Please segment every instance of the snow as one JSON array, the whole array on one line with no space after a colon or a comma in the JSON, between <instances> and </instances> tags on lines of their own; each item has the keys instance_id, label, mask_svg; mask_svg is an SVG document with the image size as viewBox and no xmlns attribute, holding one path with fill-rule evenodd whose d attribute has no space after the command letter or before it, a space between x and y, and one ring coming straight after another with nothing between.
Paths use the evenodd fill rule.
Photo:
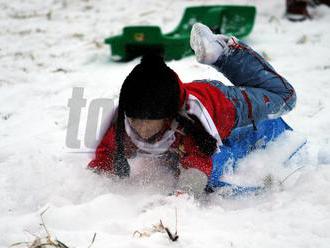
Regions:
<instances>
[{"instance_id":1,"label":"snow","mask_svg":"<svg viewBox=\"0 0 330 248\"><path fill-rule=\"evenodd\" d=\"M242 0L238 1L207 1L207 4L232 3L255 4L259 11L253 32L246 41L259 52L267 55L272 65L295 86L298 96L297 107L284 118L298 133L307 138L308 142L299 155L286 165L282 165L274 148L254 153L242 163L237 175L228 175L233 181L248 183L259 183L269 173L277 180L283 179L295 169L303 166L280 187L276 187L266 194L235 199L224 199L214 196L204 202L184 195L180 197L168 196L166 187L152 183L118 181L114 179L97 175L85 169L92 156L83 145L80 154L65 146L66 129L69 115L68 100L71 96L73 87L84 87L84 96L87 100L87 107L82 109L80 138L83 133L89 103L95 98L113 98L117 96L123 79L139 60L120 64L109 62L109 50L102 42L105 37L120 33L122 26L134 24L159 24L165 32L172 30L178 22L185 6L191 5L206 4L206 1L160 1L52 0L18 0L8 1L2 0L0 4L0 203L0 247L7 247L14 242L33 241L34 237L30 233L41 236L45 235L41 226L40 213L48 208L44 216L47 227L52 234L70 247L88 247L94 234L98 233L92 247L167 247L171 245L178 247L330 247L330 197L328 193L330 186L330 134L329 130L330 94L330 33L326 31L330 21L330 9L324 6L309 10L315 19L300 23L291 23L283 18L285 1ZM227 80L211 68L197 63L193 56L177 61L168 62L169 66L176 70L183 81L205 78ZM179 242L171 244L164 233L157 233L148 238L133 237L133 231L151 227L161 219L171 230L175 230L175 209L177 209ZM284 151L291 148L282 140L278 145Z\"/></svg>"}]
</instances>

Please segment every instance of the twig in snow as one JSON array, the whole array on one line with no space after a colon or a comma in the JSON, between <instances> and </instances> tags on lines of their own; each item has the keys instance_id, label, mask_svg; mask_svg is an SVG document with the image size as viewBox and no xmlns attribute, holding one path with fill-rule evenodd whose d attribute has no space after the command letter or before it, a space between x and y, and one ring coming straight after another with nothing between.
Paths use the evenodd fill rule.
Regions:
<instances>
[{"instance_id":1,"label":"twig in snow","mask_svg":"<svg viewBox=\"0 0 330 248\"><path fill-rule=\"evenodd\" d=\"M48 209L47 207L40 215L40 216L42 223L40 224L43 228L47 235L46 237L40 237L31 233L27 231L30 234L35 237L34 241L32 242L18 242L11 245L8 247L14 247L22 245L26 248L42 248L47 247L52 248L50 247L57 248L70 248L62 242L57 239L53 238L47 228L44 221L43 216ZM96 233L94 233L91 243L88 247L89 248L93 245L94 242L96 237Z\"/></svg>"},{"instance_id":2,"label":"twig in snow","mask_svg":"<svg viewBox=\"0 0 330 248\"><path fill-rule=\"evenodd\" d=\"M43 214L50 208L46 208L40 215L41 221L42 219L42 224L40 225L42 225L44 229L47 234L48 238L49 237L51 236L49 232L50 231L48 231L43 218Z\"/></svg>"},{"instance_id":3,"label":"twig in snow","mask_svg":"<svg viewBox=\"0 0 330 248\"><path fill-rule=\"evenodd\" d=\"M153 225L151 229L149 228L145 229L141 231L138 230L134 231L133 236L139 235L139 238L146 237L150 237L152 234L157 232L164 233L166 232L170 240L174 242L178 240L179 237L177 233L177 209L174 210L176 210L175 214L176 218L176 230L174 234L172 233L168 227L164 226L162 220L160 220L159 224Z\"/></svg>"},{"instance_id":4,"label":"twig in snow","mask_svg":"<svg viewBox=\"0 0 330 248\"><path fill-rule=\"evenodd\" d=\"M166 232L168 235L171 241L172 240L174 242L178 240L179 236L177 234L177 208L175 208L175 220L176 218L175 223L176 223L175 226L175 230L176 230L174 234L174 236L167 227L164 227Z\"/></svg>"},{"instance_id":5,"label":"twig in snow","mask_svg":"<svg viewBox=\"0 0 330 248\"><path fill-rule=\"evenodd\" d=\"M41 248L45 247L64 248L69 248L69 247L65 245L65 244L58 240L53 238L48 230L46 226L43 218L43 214L48 210L48 208L44 210L40 215L42 223L41 225L44 229L47 235L46 237L39 237L36 235L31 234L34 236L35 236L35 240L32 242L20 242L12 244L10 247L12 247L20 245L25 245L25 247L30 248Z\"/></svg>"},{"instance_id":6,"label":"twig in snow","mask_svg":"<svg viewBox=\"0 0 330 248\"><path fill-rule=\"evenodd\" d=\"M139 235L140 239L142 237L150 237L151 235L152 234L157 232L164 233L165 233L165 229L163 225L161 219L160 222L161 223L154 225L153 224L151 230L150 228L146 228L141 231L138 230L134 231L133 236Z\"/></svg>"},{"instance_id":7,"label":"twig in snow","mask_svg":"<svg viewBox=\"0 0 330 248\"><path fill-rule=\"evenodd\" d=\"M303 168L304 168L304 166L300 166L302 167L299 167L292 172L288 175L281 181L280 180L280 185L283 185L285 181L299 170Z\"/></svg>"},{"instance_id":8,"label":"twig in snow","mask_svg":"<svg viewBox=\"0 0 330 248\"><path fill-rule=\"evenodd\" d=\"M93 245L94 242L96 237L96 233L94 233L91 243L88 247L89 248Z\"/></svg>"}]
</instances>

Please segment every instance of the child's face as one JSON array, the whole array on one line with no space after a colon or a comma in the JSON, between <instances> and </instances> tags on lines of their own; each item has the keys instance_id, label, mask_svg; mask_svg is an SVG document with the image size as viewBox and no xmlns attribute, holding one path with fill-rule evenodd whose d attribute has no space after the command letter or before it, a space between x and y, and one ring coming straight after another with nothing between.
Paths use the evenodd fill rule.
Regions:
<instances>
[{"instance_id":1,"label":"child's face","mask_svg":"<svg viewBox=\"0 0 330 248\"><path fill-rule=\"evenodd\" d=\"M166 119L152 120L140 119L128 118L128 121L130 125L134 130L142 139L147 140L158 133L160 133L164 128L167 121Z\"/></svg>"}]
</instances>

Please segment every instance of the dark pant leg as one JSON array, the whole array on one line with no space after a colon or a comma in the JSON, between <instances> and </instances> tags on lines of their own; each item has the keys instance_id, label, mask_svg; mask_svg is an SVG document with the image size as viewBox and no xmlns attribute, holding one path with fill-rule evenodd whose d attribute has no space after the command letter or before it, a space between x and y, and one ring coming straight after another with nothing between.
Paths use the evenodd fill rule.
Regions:
<instances>
[{"instance_id":1,"label":"dark pant leg","mask_svg":"<svg viewBox=\"0 0 330 248\"><path fill-rule=\"evenodd\" d=\"M252 121L256 122L267 119L273 119L277 118L291 110L290 106L286 104L280 96L263 89L258 88L246 87L239 87L227 86L222 83L218 81L210 81L210 83L220 89L234 104L237 111L236 127L248 126L247 125L253 124ZM247 93L248 99L243 95Z\"/></svg>"},{"instance_id":2,"label":"dark pant leg","mask_svg":"<svg viewBox=\"0 0 330 248\"><path fill-rule=\"evenodd\" d=\"M235 45L229 45L227 50L213 65L216 69L224 74L235 86L228 86L216 81L210 82L218 87L235 104L237 111L236 127L245 126L266 119L271 119L276 118L288 112L294 108L296 101L296 96L294 88L289 84L287 80L277 73L273 67L251 48L244 44L235 42Z\"/></svg>"}]
</instances>

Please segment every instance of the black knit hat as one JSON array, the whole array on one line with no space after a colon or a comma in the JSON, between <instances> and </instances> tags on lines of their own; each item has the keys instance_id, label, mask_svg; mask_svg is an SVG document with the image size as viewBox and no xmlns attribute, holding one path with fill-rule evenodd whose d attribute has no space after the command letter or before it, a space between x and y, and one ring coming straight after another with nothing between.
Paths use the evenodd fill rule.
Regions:
<instances>
[{"instance_id":1,"label":"black knit hat","mask_svg":"<svg viewBox=\"0 0 330 248\"><path fill-rule=\"evenodd\" d=\"M115 173L120 176L128 176L130 168L124 154L123 134L125 130L124 121L125 115L129 117L140 119L152 119L175 118L178 112L180 101L180 91L179 80L176 73L166 65L162 57L158 55L153 55L149 54L144 56L141 61L131 72L124 81L120 92L118 113L116 135L117 151L115 157Z\"/></svg>"},{"instance_id":2,"label":"black knit hat","mask_svg":"<svg viewBox=\"0 0 330 248\"><path fill-rule=\"evenodd\" d=\"M160 119L168 117L174 117L177 113L179 109L179 103L180 89L177 76L175 72L167 66L163 60L163 58L157 55L145 55L142 59L140 64L137 65L126 78L122 87L120 95L122 106L125 113L128 117L143 119Z\"/></svg>"}]
</instances>

